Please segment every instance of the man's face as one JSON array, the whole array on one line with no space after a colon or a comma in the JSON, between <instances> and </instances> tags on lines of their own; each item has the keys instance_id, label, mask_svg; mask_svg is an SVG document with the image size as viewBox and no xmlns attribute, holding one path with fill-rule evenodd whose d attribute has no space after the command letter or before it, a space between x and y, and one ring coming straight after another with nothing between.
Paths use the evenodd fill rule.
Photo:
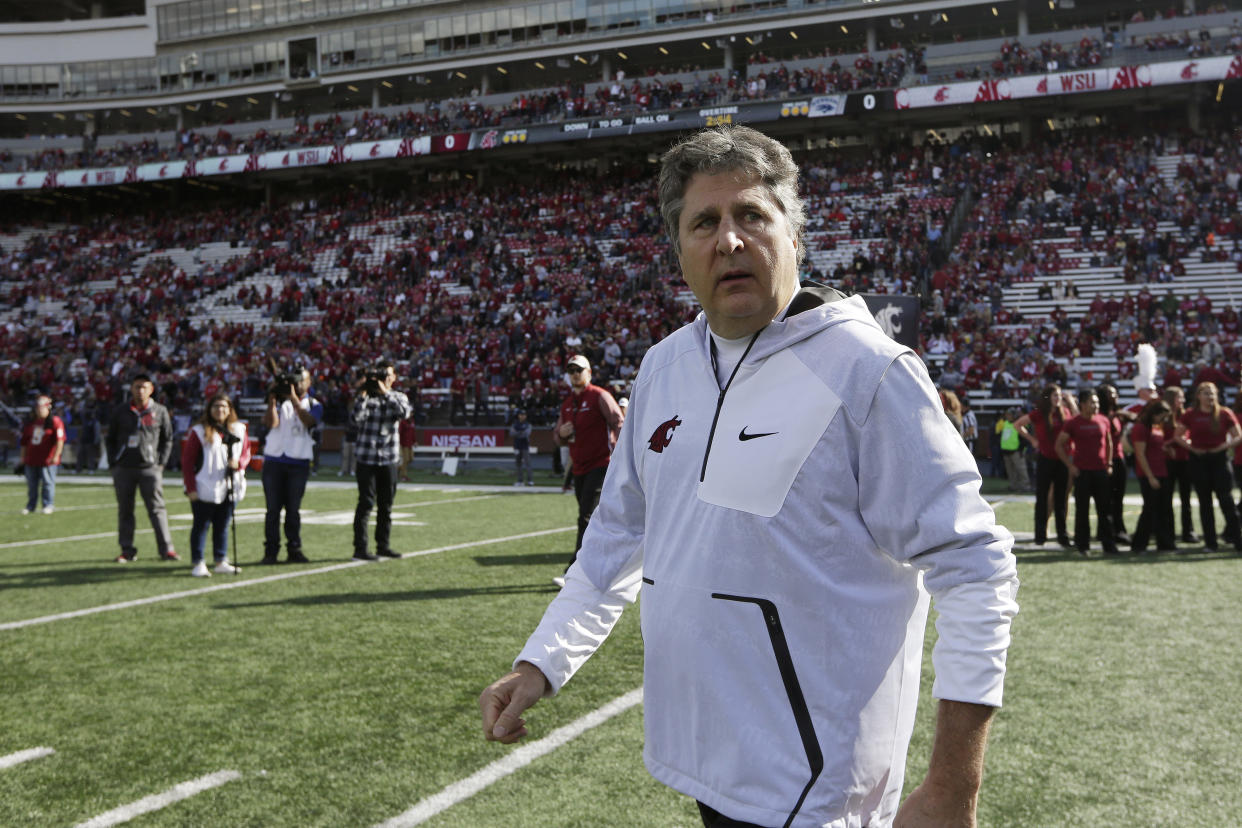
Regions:
<instances>
[{"instance_id":1,"label":"man's face","mask_svg":"<svg viewBox=\"0 0 1242 828\"><path fill-rule=\"evenodd\" d=\"M391 366L386 367L385 384L391 388L395 384L397 377L395 369Z\"/></svg>"},{"instance_id":2,"label":"man's face","mask_svg":"<svg viewBox=\"0 0 1242 828\"><path fill-rule=\"evenodd\" d=\"M1080 410L1084 417L1092 417L1099 411L1099 402L1097 394L1093 392L1083 396L1080 402Z\"/></svg>"},{"instance_id":3,"label":"man's face","mask_svg":"<svg viewBox=\"0 0 1242 828\"><path fill-rule=\"evenodd\" d=\"M684 208L679 222L680 262L684 279L703 307L712 331L726 338L740 338L756 332L771 321L796 292L798 285L796 243L786 217L761 180L736 171L713 175L697 174L692 177L684 194Z\"/></svg>"},{"instance_id":4,"label":"man's face","mask_svg":"<svg viewBox=\"0 0 1242 828\"><path fill-rule=\"evenodd\" d=\"M576 391L584 389L590 381L591 377L591 369L573 365L571 365L566 368L568 374L571 387Z\"/></svg>"},{"instance_id":5,"label":"man's face","mask_svg":"<svg viewBox=\"0 0 1242 828\"><path fill-rule=\"evenodd\" d=\"M311 383L311 378L308 371L303 370L300 375L297 384L298 396L304 396L309 388Z\"/></svg>"},{"instance_id":6,"label":"man's face","mask_svg":"<svg viewBox=\"0 0 1242 828\"><path fill-rule=\"evenodd\" d=\"M153 392L153 383L146 381L135 381L131 386L131 398L136 408L145 408L151 397Z\"/></svg>"}]
</instances>

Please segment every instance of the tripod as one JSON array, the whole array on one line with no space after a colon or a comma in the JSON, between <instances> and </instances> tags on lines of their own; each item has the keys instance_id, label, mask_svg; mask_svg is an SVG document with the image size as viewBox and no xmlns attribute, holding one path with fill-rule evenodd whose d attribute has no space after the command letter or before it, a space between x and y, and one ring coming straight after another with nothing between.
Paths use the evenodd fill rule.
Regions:
<instances>
[{"instance_id":1,"label":"tripod","mask_svg":"<svg viewBox=\"0 0 1242 828\"><path fill-rule=\"evenodd\" d=\"M239 574L241 570L239 563L237 548L235 507L234 477L235 473L231 466L233 458L233 446L240 443L240 439L225 428L221 435L226 447L226 501L228 505L232 542L233 559L233 574ZM239 467L238 473L245 473Z\"/></svg>"}]
</instances>

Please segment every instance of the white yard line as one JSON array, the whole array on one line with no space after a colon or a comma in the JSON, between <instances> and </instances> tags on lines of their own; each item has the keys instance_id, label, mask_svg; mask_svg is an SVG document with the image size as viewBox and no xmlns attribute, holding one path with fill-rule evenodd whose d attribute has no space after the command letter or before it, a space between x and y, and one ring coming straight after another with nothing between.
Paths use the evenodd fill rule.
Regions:
<instances>
[{"instance_id":1,"label":"white yard line","mask_svg":"<svg viewBox=\"0 0 1242 828\"><path fill-rule=\"evenodd\" d=\"M8 768L22 763L54 754L55 750L49 747L37 747L13 753L5 756L0 756L0 769Z\"/></svg>"},{"instance_id":2,"label":"white yard line","mask_svg":"<svg viewBox=\"0 0 1242 828\"><path fill-rule=\"evenodd\" d=\"M49 538L12 542L0 544L0 549L64 543L87 540L91 540L116 537L117 533L115 530L110 532L54 538ZM152 533L153 529L136 529L134 534L147 534Z\"/></svg>"},{"instance_id":3,"label":"white yard line","mask_svg":"<svg viewBox=\"0 0 1242 828\"><path fill-rule=\"evenodd\" d=\"M239 771L226 770L217 772L192 780L178 784L164 792L146 797L99 815L85 822L79 824L76 828L106 828L127 822L138 816L158 810L174 803L211 789L241 778Z\"/></svg>"},{"instance_id":4,"label":"white yard line","mask_svg":"<svg viewBox=\"0 0 1242 828\"><path fill-rule=\"evenodd\" d=\"M229 581L205 587L166 594L17 621L0 623L0 631L17 629L105 612L131 608L226 590L326 573L354 567L370 565L368 561L350 561L343 563L250 579ZM463 543L404 553L404 559L463 549L509 542L565 532L576 531L576 527L563 527Z\"/></svg>"},{"instance_id":5,"label":"white yard line","mask_svg":"<svg viewBox=\"0 0 1242 828\"><path fill-rule=\"evenodd\" d=\"M418 825L562 746L588 730L641 703L644 694L640 687L617 698L598 709L569 724L555 730L542 739L519 747L500 759L486 766L470 776L448 786L439 792L421 801L405 812L381 824L380 828L405 828Z\"/></svg>"}]
</instances>

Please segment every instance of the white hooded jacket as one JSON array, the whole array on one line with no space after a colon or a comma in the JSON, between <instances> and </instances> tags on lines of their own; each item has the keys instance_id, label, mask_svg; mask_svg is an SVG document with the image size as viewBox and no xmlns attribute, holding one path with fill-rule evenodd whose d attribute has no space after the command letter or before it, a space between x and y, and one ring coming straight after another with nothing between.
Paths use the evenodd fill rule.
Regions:
<instances>
[{"instance_id":1,"label":"white hooded jacket","mask_svg":"<svg viewBox=\"0 0 1242 828\"><path fill-rule=\"evenodd\" d=\"M555 693L602 642L641 583L646 744L643 758L654 777L735 819L769 826L888 826L898 806L919 686L928 589L937 603L939 638L933 656L937 698L999 706L1018 580L1009 535L980 496L976 464L946 416L920 359L884 335L859 298L844 299L833 290L811 289L798 294L785 317L760 331L723 392L716 380L704 315L653 347L644 359L601 497L568 580L518 658L542 669Z\"/></svg>"}]
</instances>

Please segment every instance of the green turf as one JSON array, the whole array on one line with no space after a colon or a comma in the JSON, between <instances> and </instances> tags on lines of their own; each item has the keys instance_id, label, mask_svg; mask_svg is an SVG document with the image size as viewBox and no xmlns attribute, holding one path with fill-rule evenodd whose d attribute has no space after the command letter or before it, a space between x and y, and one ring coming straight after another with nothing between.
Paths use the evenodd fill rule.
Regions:
<instances>
[{"instance_id":1,"label":"green turf","mask_svg":"<svg viewBox=\"0 0 1242 828\"><path fill-rule=\"evenodd\" d=\"M574 502L567 494L400 491L397 520L426 525L394 527L394 546L404 553L551 529L551 534L273 581L0 632L0 756L45 744L57 754L0 771L0 825L70 825L207 773L237 769L243 778L137 819L135 825L369 826L390 818L514 750L481 739L476 700L481 688L505 670L544 608L573 542ZM996 720L980 807L981 826L1230 825L1242 808L1235 763L1242 718L1237 706L1242 560L1230 553L1086 560L1059 550L1019 548L1022 610L1015 624L1005 707ZM60 485L55 516L20 516L22 486L0 483L0 566L0 623L345 563L351 554L351 489L311 489L305 501L308 566L246 567L241 576L190 579L187 565L158 562L151 533L138 535L139 562L116 566L115 511L109 486ZM694 803L650 780L642 766L640 706L622 714L431 819L434 826L696 826ZM535 739L641 685L641 647L636 612L629 612L610 641L556 700L540 702L527 716ZM911 749L906 786L925 769L933 712L928 659L919 723ZM237 525L243 565L261 557L261 516L256 512ZM177 547L188 560L187 508L176 486L167 487ZM998 508L1003 521L1017 532L1031 531L1031 505L1011 502ZM36 545L29 541L95 534L106 537ZM256 481L243 508L259 509L262 495Z\"/></svg>"}]
</instances>

